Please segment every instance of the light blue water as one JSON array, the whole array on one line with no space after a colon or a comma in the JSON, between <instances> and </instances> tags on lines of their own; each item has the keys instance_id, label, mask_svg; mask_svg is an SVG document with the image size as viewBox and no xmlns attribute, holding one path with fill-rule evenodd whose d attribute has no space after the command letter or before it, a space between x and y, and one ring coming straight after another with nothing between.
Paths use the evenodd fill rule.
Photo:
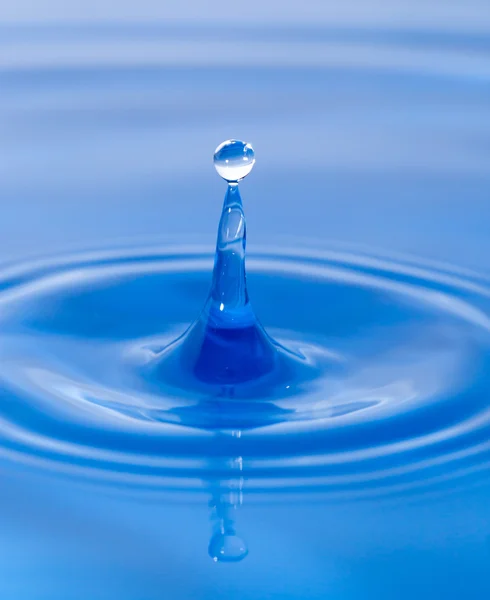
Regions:
<instances>
[{"instance_id":1,"label":"light blue water","mask_svg":"<svg viewBox=\"0 0 490 600\"><path fill-rule=\"evenodd\" d=\"M487 598L489 593L489 487L488 362L490 339L488 266L490 82L489 40L461 34L347 30L283 30L96 26L53 28L2 28L0 63L1 175L0 372L2 395L0 441L1 476L0 590L3 597L17 599L296 598ZM252 176L240 185L248 224L248 285L255 313L272 338L304 361L281 388L231 398L209 397L199 385L184 387L177 368L158 378L148 365L199 316L211 284L215 235L224 191L208 159L216 144L232 135L252 140L259 159ZM210 558L244 559L224 565Z\"/></svg>"}]
</instances>

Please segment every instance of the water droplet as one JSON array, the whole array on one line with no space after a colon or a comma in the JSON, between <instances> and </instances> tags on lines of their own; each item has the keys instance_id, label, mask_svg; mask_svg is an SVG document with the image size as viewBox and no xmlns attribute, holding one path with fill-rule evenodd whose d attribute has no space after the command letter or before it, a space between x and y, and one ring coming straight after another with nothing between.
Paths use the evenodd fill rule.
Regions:
<instances>
[{"instance_id":1,"label":"water droplet","mask_svg":"<svg viewBox=\"0 0 490 600\"><path fill-rule=\"evenodd\" d=\"M214 534L210 541L208 551L211 558L216 562L238 562L244 559L248 554L248 549L245 543L240 537L236 535L234 531L228 532L221 532L221 531Z\"/></svg>"},{"instance_id":2,"label":"water droplet","mask_svg":"<svg viewBox=\"0 0 490 600\"><path fill-rule=\"evenodd\" d=\"M214 154L214 164L217 171L221 177L230 183L235 183L241 180L251 172L255 162L255 155L251 144L236 140L227 140L218 146Z\"/></svg>"}]
</instances>

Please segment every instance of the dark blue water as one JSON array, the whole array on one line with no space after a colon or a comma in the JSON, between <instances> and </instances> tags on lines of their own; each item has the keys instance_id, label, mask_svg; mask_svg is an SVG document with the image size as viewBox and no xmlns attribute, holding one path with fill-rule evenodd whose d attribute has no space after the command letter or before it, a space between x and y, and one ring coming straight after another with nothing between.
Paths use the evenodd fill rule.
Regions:
<instances>
[{"instance_id":1,"label":"dark blue water","mask_svg":"<svg viewBox=\"0 0 490 600\"><path fill-rule=\"evenodd\" d=\"M489 596L489 411L490 287L488 277L488 222L489 46L485 37L407 31L403 34L350 30L275 30L273 38L253 29L218 36L225 46L216 49L213 31L114 28L4 28L2 38L0 116L2 120L0 322L0 464L2 480L0 590L5 598L28 599L279 598L284 599L485 598ZM210 367L196 359L189 380L170 348L200 315L212 282L214 243L223 193L208 157L218 142L232 136L253 140L259 158L252 177L241 185L248 225L248 287L255 314L287 359L280 378L258 385L242 382L233 395L205 379Z\"/></svg>"}]
</instances>

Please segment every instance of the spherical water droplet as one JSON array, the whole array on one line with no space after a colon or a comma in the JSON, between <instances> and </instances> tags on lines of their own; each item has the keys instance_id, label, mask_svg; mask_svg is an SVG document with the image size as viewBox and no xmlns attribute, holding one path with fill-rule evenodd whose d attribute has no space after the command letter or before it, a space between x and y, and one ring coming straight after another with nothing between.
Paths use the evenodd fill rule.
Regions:
<instances>
[{"instance_id":1,"label":"spherical water droplet","mask_svg":"<svg viewBox=\"0 0 490 600\"><path fill-rule=\"evenodd\" d=\"M245 558L248 554L248 548L243 540L232 532L225 533L219 532L214 534L210 541L208 551L211 558L216 562L238 562Z\"/></svg>"},{"instance_id":2,"label":"spherical water droplet","mask_svg":"<svg viewBox=\"0 0 490 600\"><path fill-rule=\"evenodd\" d=\"M252 169L255 162L255 156L253 148L250 144L237 140L228 140L219 145L214 154L214 164L218 173L222 178L231 183L238 182L249 174Z\"/></svg>"}]
</instances>

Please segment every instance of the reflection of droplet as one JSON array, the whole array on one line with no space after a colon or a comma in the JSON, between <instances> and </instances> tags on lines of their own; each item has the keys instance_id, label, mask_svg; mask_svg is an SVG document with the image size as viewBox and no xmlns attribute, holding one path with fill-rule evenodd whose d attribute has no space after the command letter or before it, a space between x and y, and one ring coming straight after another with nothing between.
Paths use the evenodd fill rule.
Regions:
<instances>
[{"instance_id":1,"label":"reflection of droplet","mask_svg":"<svg viewBox=\"0 0 490 600\"><path fill-rule=\"evenodd\" d=\"M234 531L226 532L219 531L213 535L210 541L208 551L211 558L216 562L238 562L244 559L248 554L248 549L245 543L240 537L236 535Z\"/></svg>"},{"instance_id":2,"label":"reflection of droplet","mask_svg":"<svg viewBox=\"0 0 490 600\"><path fill-rule=\"evenodd\" d=\"M255 155L252 146L248 143L237 140L228 140L219 145L214 154L214 164L218 173L222 178L231 183L238 182L249 174L252 169L255 162Z\"/></svg>"}]
</instances>

